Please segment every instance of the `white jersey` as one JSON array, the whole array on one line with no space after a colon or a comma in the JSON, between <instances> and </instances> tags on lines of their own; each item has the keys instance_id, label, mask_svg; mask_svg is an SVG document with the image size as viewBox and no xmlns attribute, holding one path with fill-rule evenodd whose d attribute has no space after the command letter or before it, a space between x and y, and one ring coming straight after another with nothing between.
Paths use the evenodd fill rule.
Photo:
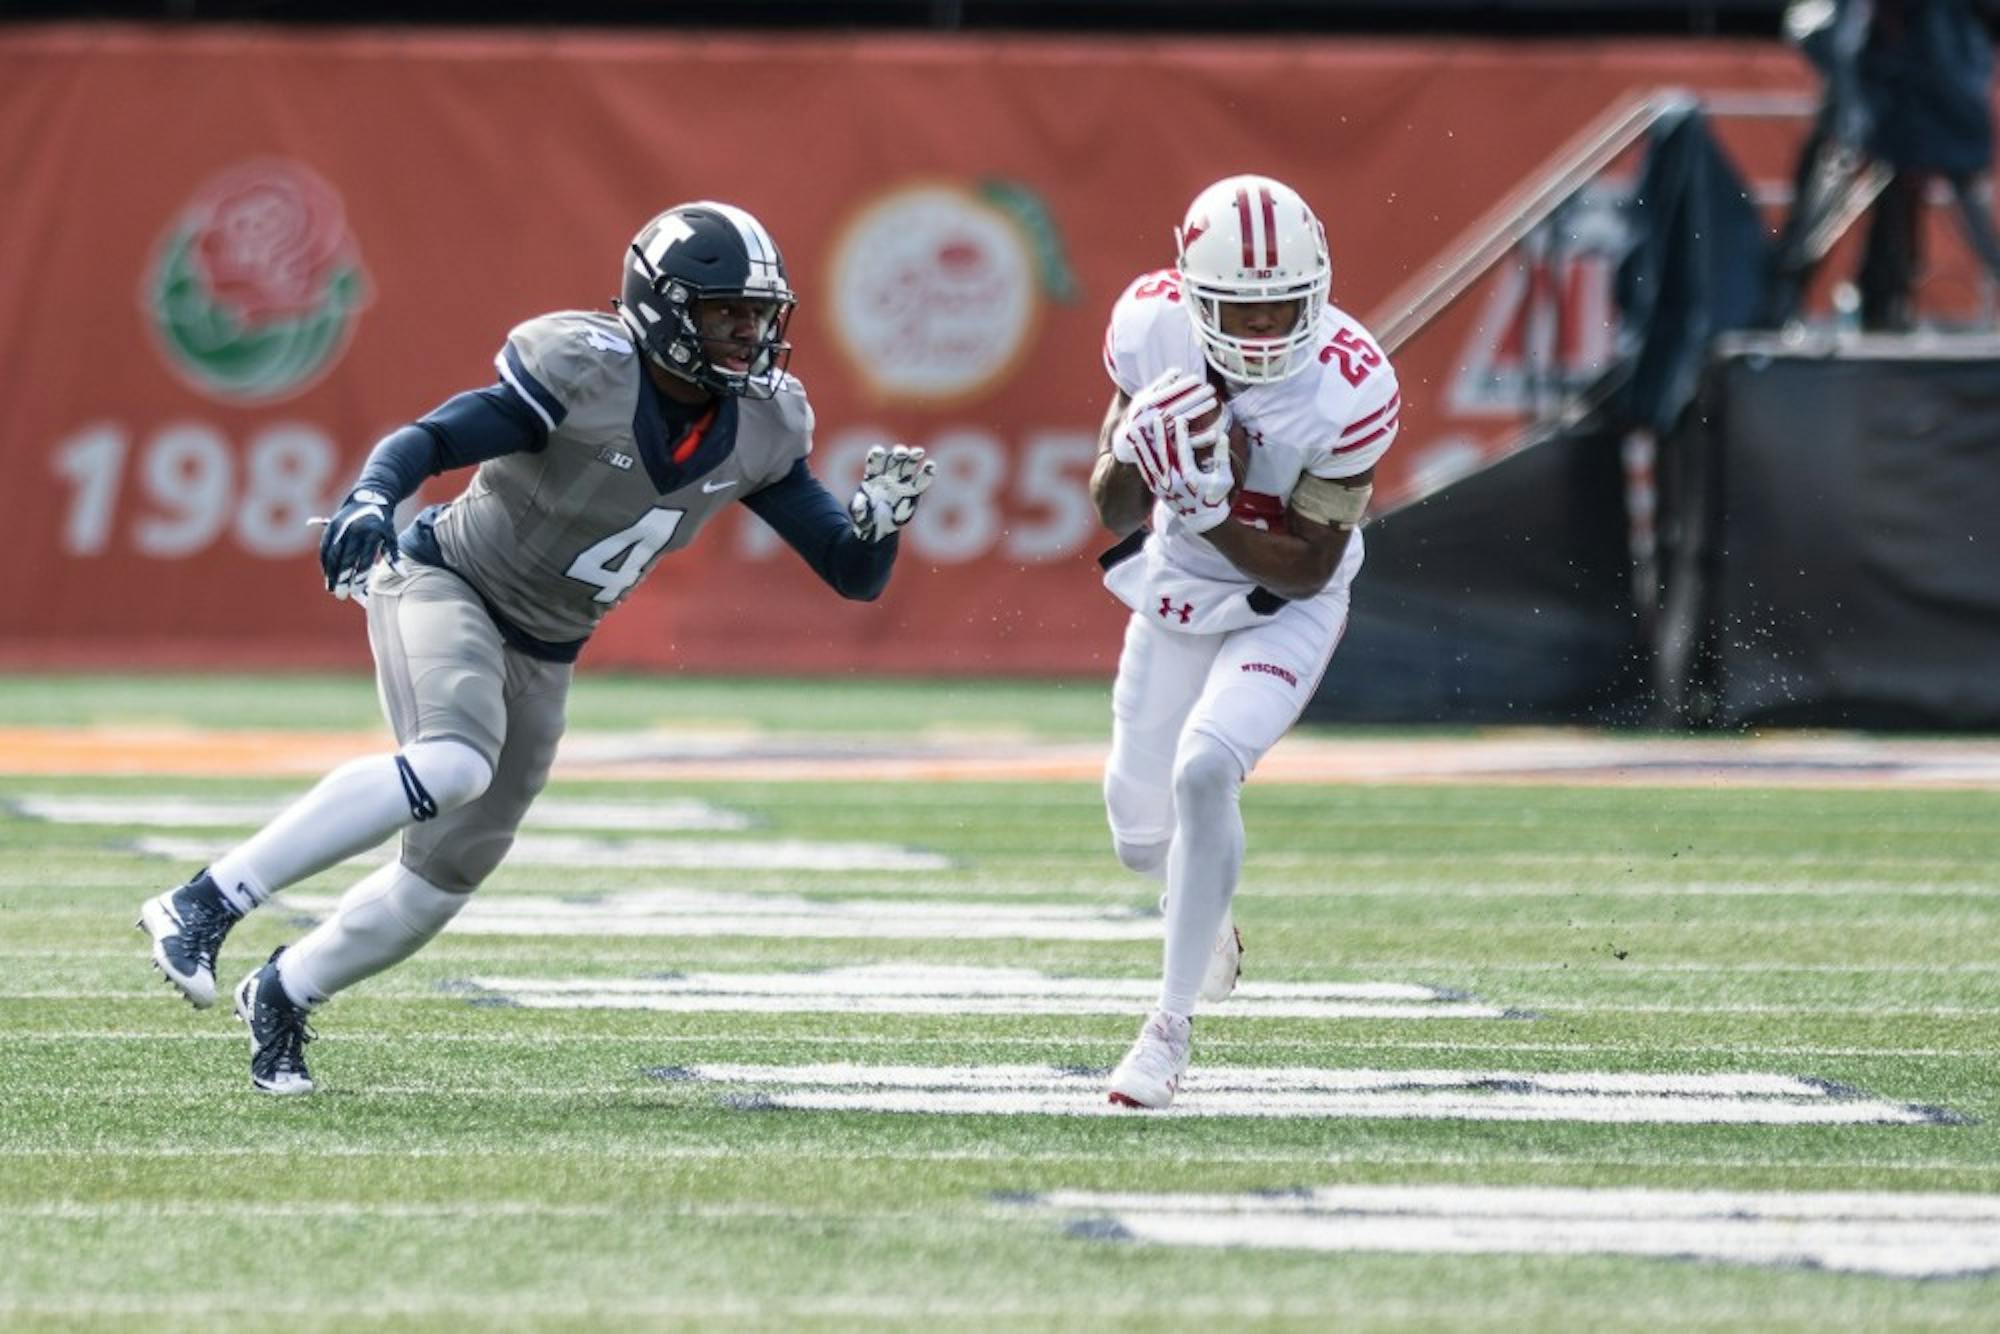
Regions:
<instances>
[{"instance_id":1,"label":"white jersey","mask_svg":"<svg viewBox=\"0 0 2000 1334\"><path fill-rule=\"evenodd\" d=\"M1339 480L1372 469L1391 445L1398 430L1401 394L1390 362L1358 321L1329 303L1322 312L1317 353L1304 369L1281 381L1239 387L1228 403L1249 437L1249 460L1231 520L1265 528L1283 528L1291 494L1303 475ZM1156 503L1142 553L1112 565L1105 573L1106 586L1134 611L1159 614L1161 624L1178 631L1212 634L1263 622L1280 603L1268 595L1252 598L1257 586L1202 536L1187 532L1168 507ZM1209 374L1197 331L1183 301L1177 272L1166 270L1142 276L1129 286L1113 308L1104 348L1107 373L1128 397L1170 369L1202 376ZM1341 597L1362 563L1362 535L1354 532L1338 569L1320 597Z\"/></svg>"}]
</instances>

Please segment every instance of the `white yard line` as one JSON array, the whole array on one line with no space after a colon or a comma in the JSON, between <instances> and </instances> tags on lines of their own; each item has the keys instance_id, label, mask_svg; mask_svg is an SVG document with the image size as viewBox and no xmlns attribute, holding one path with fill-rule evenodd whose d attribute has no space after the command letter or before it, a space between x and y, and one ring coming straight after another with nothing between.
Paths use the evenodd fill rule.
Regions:
<instances>
[{"instance_id":1,"label":"white yard line","mask_svg":"<svg viewBox=\"0 0 2000 1334\"><path fill-rule=\"evenodd\" d=\"M1572 974L1588 972L1716 976L1916 976L2000 974L2000 961L1861 963L1857 964L1687 961L1655 962L1607 957L1602 952L1566 961L1498 962L1483 958L1340 958L1334 961L1341 970L1359 973L1413 973L1450 976L1488 974ZM0 959L50 960L55 959L130 961L136 956L131 946L113 945L97 947L33 946L0 946ZM626 962L649 966L658 965L657 956L642 946L621 951L615 949L591 951L591 960L599 965ZM567 947L553 946L543 953L551 964L570 960ZM514 946L516 958L529 958L529 946Z\"/></svg>"},{"instance_id":2,"label":"white yard line","mask_svg":"<svg viewBox=\"0 0 2000 1334\"><path fill-rule=\"evenodd\" d=\"M577 1009L631 1009L671 1012L720 1012L888 1014L1129 1014L1143 1011L1157 994L1157 983L1146 979L1052 977L1031 969L901 964L776 973L703 972L651 979L549 979L484 976L469 980L481 992L526 1008ZM1506 1011L1437 988L1401 983L1286 984L1249 982L1207 1012L1221 1016L1279 1018L1502 1018Z\"/></svg>"},{"instance_id":3,"label":"white yard line","mask_svg":"<svg viewBox=\"0 0 2000 1334\"><path fill-rule=\"evenodd\" d=\"M292 1142L207 1147L134 1141L94 1147L0 1145L0 1159L125 1162L134 1158L178 1160L286 1159L290 1160L405 1159L538 1161L579 1157L589 1162L742 1162L746 1160L1068 1164L1113 1164L1152 1159L1155 1150L1143 1144L1105 1150L1025 1149L996 1144L960 1149L868 1149L830 1143L808 1147L772 1145L604 1144L581 1153L571 1142L501 1148L460 1145L332 1145ZM1638 1171L1855 1172L2000 1178L2000 1166L1917 1158L1875 1159L1842 1155L1727 1157L1664 1153L1657 1155L1590 1155L1584 1166ZM1497 1147L1473 1153L1407 1153L1372 1147L1358 1150L1274 1149L1213 1146L1189 1155L1189 1161L1218 1164L1427 1168L1527 1167L1577 1169L1580 1161L1575 1155L1519 1152Z\"/></svg>"},{"instance_id":4,"label":"white yard line","mask_svg":"<svg viewBox=\"0 0 2000 1334\"><path fill-rule=\"evenodd\" d=\"M562 834L524 834L517 838L506 856L510 867L539 866L566 869L682 869L857 871L939 871L951 868L951 859L937 853L879 843L814 841L790 838L604 839ZM147 835L135 841L138 852L190 865L207 864L232 846L228 838ZM349 860L372 865L386 861L394 850L384 846Z\"/></svg>"},{"instance_id":5,"label":"white yard line","mask_svg":"<svg viewBox=\"0 0 2000 1334\"><path fill-rule=\"evenodd\" d=\"M1869 1098L1799 1100L1659 1094L1593 1095L1551 1092L1305 1092L1223 1089L1184 1092L1169 1111L1143 1114L1148 1120L1216 1117L1516 1121L1642 1124L1832 1125L1934 1124L1940 1115L1932 1110ZM1106 1103L1101 1074L1068 1074L1063 1086L970 1088L789 1087L769 1090L752 1083L710 1085L717 1090L736 1089L744 1110L781 1109L939 1115L1043 1115L1132 1117L1139 1114ZM669 1085L650 1091L626 1082L572 1082L553 1086L439 1083L364 1086L350 1096L373 1098L489 1097L502 1100L547 1099L562 1102L616 1097L625 1100L657 1091L665 1102ZM98 1101L159 1100L157 1086L93 1088L88 1096Z\"/></svg>"},{"instance_id":6,"label":"white yard line","mask_svg":"<svg viewBox=\"0 0 2000 1334\"><path fill-rule=\"evenodd\" d=\"M1612 1073L1543 1074L1513 1071L1395 1071L1206 1066L1188 1073L1172 1109L1147 1117L1311 1117L1678 1124L1828 1125L1833 1124L1934 1124L1952 1117L1935 1109L1886 1101L1817 1081L1767 1074L1679 1075ZM1106 1101L1101 1073L1049 1066L861 1066L847 1063L774 1067L700 1062L665 1073L676 1079L707 1082L733 1091L742 1107L922 1114L1132 1116Z\"/></svg>"},{"instance_id":7,"label":"white yard line","mask_svg":"<svg viewBox=\"0 0 2000 1334\"><path fill-rule=\"evenodd\" d=\"M2000 1270L2000 1196L1866 1193L1694 1192L1639 1189L1498 1188L1449 1186L1343 1186L1279 1195L1156 1195L1058 1191L1038 1201L1050 1210L1101 1215L1084 1233L1181 1246L1448 1254L1633 1255L1929 1278L1983 1274Z\"/></svg>"},{"instance_id":8,"label":"white yard line","mask_svg":"<svg viewBox=\"0 0 2000 1334\"><path fill-rule=\"evenodd\" d=\"M1776 1074L1545 1073L1441 1069L1349 1070L1308 1067L1210 1067L1191 1070L1181 1083L1184 1096L1226 1091L1343 1092L1461 1089L1471 1086L1524 1086L1540 1092L1825 1099L1831 1096L1825 1083ZM690 1077L703 1080L812 1086L941 1090L1064 1090L1080 1082L1076 1071L1047 1065L878 1066L849 1063L786 1066L704 1063L687 1069Z\"/></svg>"},{"instance_id":9,"label":"white yard line","mask_svg":"<svg viewBox=\"0 0 2000 1334\"><path fill-rule=\"evenodd\" d=\"M1024 905L906 899L808 899L793 895L671 889L604 893L571 900L547 896L511 894L478 896L448 925L446 933L539 936L646 936L705 937L733 935L795 939L1040 939L1114 941L1159 939L1160 917L1150 910L1072 905ZM336 896L287 893L278 902L299 911L324 915L338 902Z\"/></svg>"},{"instance_id":10,"label":"white yard line","mask_svg":"<svg viewBox=\"0 0 2000 1334\"><path fill-rule=\"evenodd\" d=\"M1951 1005L1669 1004L1576 1001L1559 998L1525 997L1521 1009L1542 1018L1571 1014L1758 1015L1886 1018L1979 1019L2000 1015L2000 1006ZM1085 940L1128 940L1148 937L1120 929L1118 923L1045 922L1029 918L1009 923L983 923L965 937ZM51 988L0 991L0 1002L32 1000L132 1001L162 997L157 986L132 986L84 990ZM672 921L620 932L629 935L781 935L770 918L712 919L717 931L665 929ZM1427 1009L1405 1014L1387 1014L1378 1009L1349 1015L1317 1015L1323 1018L1491 1018L1490 1014ZM465 1003L465 995L377 992L376 999L394 998L398 1003ZM819 924L806 935L811 938L854 938L868 933L838 922ZM928 922L898 933L884 933L883 938L943 938L952 934ZM1020 1011L994 1007L983 1013L1070 1015L1113 1012L1091 1008ZM1236 1012L1224 1003L1202 1010L1216 1020L1259 1017L1272 1011ZM745 1006L739 1010L793 1013L797 1008ZM505 928L480 925L467 933L509 934ZM878 1008L873 1013L888 1014L905 1012ZM742 930L718 929L739 924ZM945 1013L914 1010L907 1013Z\"/></svg>"},{"instance_id":11,"label":"white yard line","mask_svg":"<svg viewBox=\"0 0 2000 1334\"><path fill-rule=\"evenodd\" d=\"M1727 1098L1588 1097L1523 1095L1401 1096L1330 1094L1295 1096L1271 1093L1229 1092L1204 1097L1182 1096L1168 1111L1144 1115L1177 1119L1218 1117L1575 1122L1609 1124L1718 1124L1767 1126L1926 1124L1935 1119L1921 1110L1878 1101L1827 1104L1762 1102ZM786 1090L768 1095L768 1106L783 1109L898 1113L928 1115L1054 1115L1132 1118L1134 1112L1108 1104L1099 1079L1087 1090L1052 1091L862 1090Z\"/></svg>"}]
</instances>

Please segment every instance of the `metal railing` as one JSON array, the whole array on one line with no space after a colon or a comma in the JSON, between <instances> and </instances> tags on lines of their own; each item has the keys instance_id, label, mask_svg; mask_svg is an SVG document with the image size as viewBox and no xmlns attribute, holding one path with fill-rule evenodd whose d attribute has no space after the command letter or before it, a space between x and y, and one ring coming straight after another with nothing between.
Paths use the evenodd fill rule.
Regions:
<instances>
[{"instance_id":1,"label":"metal railing","mask_svg":"<svg viewBox=\"0 0 2000 1334\"><path fill-rule=\"evenodd\" d=\"M1464 296L1502 260L1563 208L1580 190L1634 146L1666 115L1698 105L1713 118L1797 118L1809 116L1816 104L1812 97L1792 95L1725 95L1702 98L1682 89L1660 89L1615 103L1562 147L1546 167L1500 200L1450 244L1428 273L1415 275L1386 297L1369 323L1385 351L1393 353Z\"/></svg>"}]
</instances>

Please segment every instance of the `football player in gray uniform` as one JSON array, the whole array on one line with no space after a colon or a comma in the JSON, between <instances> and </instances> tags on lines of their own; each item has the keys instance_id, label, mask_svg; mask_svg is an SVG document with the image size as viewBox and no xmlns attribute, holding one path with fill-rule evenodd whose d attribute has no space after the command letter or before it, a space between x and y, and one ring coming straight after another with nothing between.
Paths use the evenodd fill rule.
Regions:
<instances>
[{"instance_id":1,"label":"football player in gray uniform","mask_svg":"<svg viewBox=\"0 0 2000 1334\"><path fill-rule=\"evenodd\" d=\"M271 1094L307 1093L313 1088L303 1055L310 1010L341 990L407 957L439 932L503 858L553 762L575 659L597 623L667 554L687 545L712 518L738 500L763 519L842 597L872 601L887 586L903 527L936 472L919 448L875 448L846 507L807 468L813 419L802 385L787 373L786 327L795 302L777 246L755 217L734 206L702 200L655 216L630 245L614 313L558 312L515 327L496 357L497 382L456 396L380 441L324 530L319 556L330 593L364 600L381 701L401 749L344 764L255 835L182 884L144 903L139 918L157 968L198 1009L214 1003L216 955L233 925L276 892L402 832L401 855L348 890L332 916L242 980L234 1010L250 1028L252 1085ZM475 468L457 499L425 510L399 535L390 516L431 474Z\"/></svg>"}]
</instances>

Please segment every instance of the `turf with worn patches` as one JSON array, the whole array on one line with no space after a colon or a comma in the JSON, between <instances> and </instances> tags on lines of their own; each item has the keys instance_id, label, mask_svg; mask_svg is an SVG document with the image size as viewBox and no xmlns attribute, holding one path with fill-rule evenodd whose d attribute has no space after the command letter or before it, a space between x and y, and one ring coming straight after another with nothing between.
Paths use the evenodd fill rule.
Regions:
<instances>
[{"instance_id":1,"label":"turf with worn patches","mask_svg":"<svg viewBox=\"0 0 2000 1334\"><path fill-rule=\"evenodd\" d=\"M1627 1257L1389 1255L1183 1250L1077 1235L1014 1199L1055 1190L1233 1192L1376 1183L2000 1193L2000 794L1978 792L1252 787L1245 794L1251 853L1239 905L1252 977L1269 980L1414 982L1455 988L1533 1017L1503 1021L1209 1019L1198 1026L1197 1060L1234 1066L1791 1074L1838 1081L1895 1101L1949 1107L1964 1125L1796 1127L1369 1120L1158 1120L769 1111L660 1071L698 1064L1111 1065L1139 1017L562 1012L496 1006L454 984L479 975L634 978L676 969L757 971L886 963L1006 965L1091 977L1149 977L1156 947L1118 942L475 937L454 934L327 1008L311 1055L322 1093L281 1102L248 1091L240 1030L221 1009L194 1014L153 977L130 919L139 900L187 870L132 854L136 829L0 821L0 1324L12 1327L289 1328L916 1327L1672 1328L1989 1327L2000 1306L2000 1278L1917 1281ZM891 841L948 853L951 873L502 870L482 893L590 894L644 888L1145 908L1157 891L1115 866L1091 785L564 784L565 796L698 796L754 815L754 836ZM0 798L34 790L255 795L262 783L0 778ZM656 724L691 706L670 684L624 682L578 711L601 724L614 705ZM301 927L279 907L247 922L224 951L225 985ZM366 682L325 682L311 722L370 709ZM241 684L241 716L278 717L292 685ZM778 713L854 717L847 701L815 686ZM1010 687L968 715L1038 714L1034 688ZM186 695L172 684L125 716L175 716ZM87 699L42 706L88 717Z\"/></svg>"}]
</instances>

